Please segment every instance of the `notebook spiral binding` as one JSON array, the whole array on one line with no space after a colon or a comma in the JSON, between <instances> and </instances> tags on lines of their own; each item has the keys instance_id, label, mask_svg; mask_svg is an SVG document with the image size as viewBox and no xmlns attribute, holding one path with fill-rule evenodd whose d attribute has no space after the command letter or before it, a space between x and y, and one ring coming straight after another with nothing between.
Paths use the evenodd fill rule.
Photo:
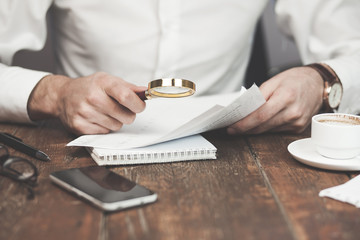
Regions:
<instances>
[{"instance_id":1,"label":"notebook spiral binding","mask_svg":"<svg viewBox=\"0 0 360 240\"><path fill-rule=\"evenodd\" d=\"M205 155L207 156L216 153L216 151L211 149L198 149L194 150L190 149L191 150L181 151L176 151L158 152L140 153L122 154L103 156L100 157L100 160L105 161L110 161L139 160L151 160L149 161L170 158L182 159L186 159L190 158L195 159L200 158L202 159Z\"/></svg>"}]
</instances>

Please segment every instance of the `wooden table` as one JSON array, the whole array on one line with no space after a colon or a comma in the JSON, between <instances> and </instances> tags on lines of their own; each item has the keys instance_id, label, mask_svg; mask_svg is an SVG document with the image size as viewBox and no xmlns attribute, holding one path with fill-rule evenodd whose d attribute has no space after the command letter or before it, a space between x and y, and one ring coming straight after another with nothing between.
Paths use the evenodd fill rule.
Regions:
<instances>
[{"instance_id":1,"label":"wooden table","mask_svg":"<svg viewBox=\"0 0 360 240\"><path fill-rule=\"evenodd\" d=\"M112 170L153 190L160 196L157 202L146 206L113 213L105 213L54 185L49 178L49 174L56 170L95 165L87 152L82 148L64 146L75 137L69 133L56 121L50 121L38 126L28 126L8 124L0 124L0 130L13 134L49 154L52 162L43 162L29 158L38 167L40 174L35 198L31 200L27 199L27 191L22 185L0 175L0 240L47 239L165 239L285 239L360 239L360 210L351 205L318 196L319 190L344 183L359 173L339 172L316 169L302 164L291 157L287 150L288 144L295 140L310 136L309 130L300 135L276 134L268 134L256 136L228 136L220 130L204 134L218 149L218 160L181 162L177 163L111 167ZM12 155L27 156L11 149Z\"/></svg>"}]
</instances>

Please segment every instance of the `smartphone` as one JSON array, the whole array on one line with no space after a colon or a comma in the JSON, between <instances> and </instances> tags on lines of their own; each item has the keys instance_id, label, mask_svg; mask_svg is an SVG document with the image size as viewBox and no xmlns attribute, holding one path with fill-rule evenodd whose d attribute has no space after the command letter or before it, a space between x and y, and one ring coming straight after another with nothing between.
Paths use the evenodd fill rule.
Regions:
<instances>
[{"instance_id":1,"label":"smartphone","mask_svg":"<svg viewBox=\"0 0 360 240\"><path fill-rule=\"evenodd\" d=\"M105 211L114 211L151 203L157 201L157 194L152 191L125 178L104 167L96 166L92 167L76 168L58 171L50 174L50 179L56 184L64 188L89 201L96 206Z\"/></svg>"}]
</instances>

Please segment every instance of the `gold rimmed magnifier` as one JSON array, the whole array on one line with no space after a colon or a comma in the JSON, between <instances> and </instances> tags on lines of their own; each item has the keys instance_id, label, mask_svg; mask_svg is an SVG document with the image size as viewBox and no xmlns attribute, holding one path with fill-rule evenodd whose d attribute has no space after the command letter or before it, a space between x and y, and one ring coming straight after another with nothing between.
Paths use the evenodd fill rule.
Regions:
<instances>
[{"instance_id":1,"label":"gold rimmed magnifier","mask_svg":"<svg viewBox=\"0 0 360 240\"><path fill-rule=\"evenodd\" d=\"M175 98L190 96L194 94L196 90L195 88L195 84L191 81L183 79L171 78L162 78L164 79L159 79L151 81L148 85L148 89L147 90L143 92L137 93L142 100L149 100L156 97Z\"/></svg>"}]
</instances>

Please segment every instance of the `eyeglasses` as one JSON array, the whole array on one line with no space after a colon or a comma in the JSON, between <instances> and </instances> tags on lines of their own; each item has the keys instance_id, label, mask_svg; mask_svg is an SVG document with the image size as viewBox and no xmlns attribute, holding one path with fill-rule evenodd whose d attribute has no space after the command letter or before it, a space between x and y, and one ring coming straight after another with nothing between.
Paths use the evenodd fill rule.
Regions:
<instances>
[{"instance_id":1,"label":"eyeglasses","mask_svg":"<svg viewBox=\"0 0 360 240\"><path fill-rule=\"evenodd\" d=\"M9 152L7 147L1 144L0 145L0 164L1 168L0 170L0 174L7 177L19 182L25 185L29 192L28 198L34 198L34 194L33 187L37 186L37 181L38 171L36 167L33 163L26 159L19 157L9 155Z\"/></svg>"}]
</instances>

